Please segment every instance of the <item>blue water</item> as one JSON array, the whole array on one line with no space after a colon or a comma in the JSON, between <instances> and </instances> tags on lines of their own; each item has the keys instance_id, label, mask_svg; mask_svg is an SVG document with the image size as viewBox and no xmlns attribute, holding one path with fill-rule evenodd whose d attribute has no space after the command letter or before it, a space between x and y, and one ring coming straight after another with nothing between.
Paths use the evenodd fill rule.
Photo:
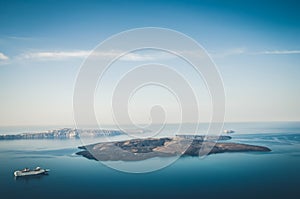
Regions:
<instances>
[{"instance_id":1,"label":"blue water","mask_svg":"<svg viewBox=\"0 0 300 199\"><path fill-rule=\"evenodd\" d=\"M78 146L83 143L79 140L26 140L0 141L0 182L1 198L84 198L196 198L298 198L300 194L300 123L293 123L251 123L225 124L228 128L236 130L231 141L260 145L269 147L273 151L269 153L228 153L211 155L201 159L194 157L184 157L164 169L149 173L139 174L126 173L114 170L98 162L75 155ZM12 171L26 167L35 167L39 166L51 169L49 175L15 179ZM6 127L1 132L9 133ZM11 132L15 130L11 127Z\"/></svg>"}]
</instances>

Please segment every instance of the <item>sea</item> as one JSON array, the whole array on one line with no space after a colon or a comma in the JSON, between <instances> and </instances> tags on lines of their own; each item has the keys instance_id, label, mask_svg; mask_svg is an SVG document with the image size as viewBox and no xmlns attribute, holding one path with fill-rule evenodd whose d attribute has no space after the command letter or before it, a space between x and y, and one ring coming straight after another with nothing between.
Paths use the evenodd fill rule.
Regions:
<instances>
[{"instance_id":1,"label":"sea","mask_svg":"<svg viewBox=\"0 0 300 199\"><path fill-rule=\"evenodd\" d=\"M300 195L300 122L249 122L247 123L226 123L224 128L232 129L236 132L231 135L231 142L259 145L269 147L272 152L247 152L214 154L203 157L182 157L164 167L140 173L122 171L111 167L104 163L87 159L75 153L81 150L77 148L86 142L80 139L48 140L0 140L0 198L5 199L31 199L38 198L45 199L108 198L199 198L207 199L212 198L247 198L251 199L266 198L278 198L282 199L293 198L298 199ZM0 127L0 134L12 134L26 132L37 132L63 127L48 126L20 127ZM26 177L14 177L13 172L26 167L33 168L39 166L50 170L49 174L45 175ZM145 160L144 163L150 168L156 162L163 162L167 158L155 158L150 161ZM166 135L174 130L177 125L171 124L165 126ZM192 124L184 124L183 132L188 132ZM144 166L137 162L130 162L129 166ZM116 140L128 139L122 135L112 138ZM127 164L126 162L118 161L119 165ZM207 127L204 123L203 130Z\"/></svg>"}]
</instances>

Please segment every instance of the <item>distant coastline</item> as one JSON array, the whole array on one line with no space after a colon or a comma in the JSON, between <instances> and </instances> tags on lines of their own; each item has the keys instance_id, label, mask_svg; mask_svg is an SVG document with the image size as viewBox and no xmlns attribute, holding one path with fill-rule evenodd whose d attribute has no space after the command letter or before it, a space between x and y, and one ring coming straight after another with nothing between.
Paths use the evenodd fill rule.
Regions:
<instances>
[{"instance_id":1,"label":"distant coastline","mask_svg":"<svg viewBox=\"0 0 300 199\"><path fill-rule=\"evenodd\" d=\"M63 129L58 129L45 131L41 132L32 132L16 134L1 134L0 136L0 140L11 140L30 139L78 139L81 137L92 137L113 136L122 135L126 133L124 132L119 130L115 130L95 129L83 129L65 128L61 128Z\"/></svg>"}]
</instances>

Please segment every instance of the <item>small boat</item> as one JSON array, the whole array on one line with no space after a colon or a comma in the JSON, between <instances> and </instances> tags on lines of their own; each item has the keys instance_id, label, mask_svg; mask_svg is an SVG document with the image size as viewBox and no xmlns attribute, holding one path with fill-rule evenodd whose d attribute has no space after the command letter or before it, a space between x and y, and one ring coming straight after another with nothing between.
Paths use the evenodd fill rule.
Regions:
<instances>
[{"instance_id":1,"label":"small boat","mask_svg":"<svg viewBox=\"0 0 300 199\"><path fill-rule=\"evenodd\" d=\"M228 130L224 130L223 132L227 134L235 133L235 131L230 129Z\"/></svg>"},{"instance_id":2,"label":"small boat","mask_svg":"<svg viewBox=\"0 0 300 199\"><path fill-rule=\"evenodd\" d=\"M33 170L28 169L30 168L26 168L22 170L18 170L14 172L14 176L18 177L23 176L29 176L36 175L47 174L47 172L51 171L48 169L43 169L39 167L37 167Z\"/></svg>"}]
</instances>

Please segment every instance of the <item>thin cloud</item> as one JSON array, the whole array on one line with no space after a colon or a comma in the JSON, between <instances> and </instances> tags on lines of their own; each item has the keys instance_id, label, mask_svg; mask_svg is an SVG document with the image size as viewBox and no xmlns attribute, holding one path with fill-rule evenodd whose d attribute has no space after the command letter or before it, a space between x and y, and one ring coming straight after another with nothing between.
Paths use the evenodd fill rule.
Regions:
<instances>
[{"instance_id":1,"label":"thin cloud","mask_svg":"<svg viewBox=\"0 0 300 199\"><path fill-rule=\"evenodd\" d=\"M20 36L7 36L8 39L17 40L27 41L36 40L37 38L30 37Z\"/></svg>"},{"instance_id":2,"label":"thin cloud","mask_svg":"<svg viewBox=\"0 0 300 199\"><path fill-rule=\"evenodd\" d=\"M232 48L220 53L210 53L210 55L214 58L225 58L231 56L246 54L247 53L245 48Z\"/></svg>"},{"instance_id":3,"label":"thin cloud","mask_svg":"<svg viewBox=\"0 0 300 199\"><path fill-rule=\"evenodd\" d=\"M27 52L22 54L21 57L21 58L28 59L49 60L58 60L72 58L84 58L89 55L90 52L88 51L45 51L41 52Z\"/></svg>"},{"instance_id":4,"label":"thin cloud","mask_svg":"<svg viewBox=\"0 0 300 199\"><path fill-rule=\"evenodd\" d=\"M134 52L136 53L129 53L120 58L120 60L127 61L152 61L168 59L172 58L172 55L167 54L169 53L161 52L152 52L142 53L138 53Z\"/></svg>"},{"instance_id":5,"label":"thin cloud","mask_svg":"<svg viewBox=\"0 0 300 199\"><path fill-rule=\"evenodd\" d=\"M77 51L48 51L28 52L24 53L19 56L22 59L40 60L61 60L79 58L81 59L86 58L90 55L96 57L113 57L117 56L121 54L120 51L115 50L113 51L102 52L98 51L91 53L91 51L79 50ZM139 53L136 52L132 53L129 53L121 57L120 60L127 61L152 61L160 59L167 59L171 56L167 54L162 52Z\"/></svg>"},{"instance_id":6,"label":"thin cloud","mask_svg":"<svg viewBox=\"0 0 300 199\"><path fill-rule=\"evenodd\" d=\"M10 58L4 54L0 52L0 60L8 60Z\"/></svg>"},{"instance_id":7,"label":"thin cloud","mask_svg":"<svg viewBox=\"0 0 300 199\"><path fill-rule=\"evenodd\" d=\"M85 50L76 50L74 51L32 51L26 52L16 57L20 60L26 59L34 61L48 61L78 59L83 59L89 57L87 56L92 56L97 58L101 57L108 58L112 58L120 55L122 51L115 50L103 52L99 51L94 52ZM296 54L300 54L300 50L276 50L270 51L250 52L243 48L233 48L224 51L220 53L210 53L211 57L216 59L221 58L226 58L231 56L246 55L273 55ZM171 59L177 56L173 55L166 52L149 52L135 52L129 53L125 55L120 58L121 61L138 61L136 62L145 61L153 61ZM199 52L189 51L183 51L182 54L185 55L200 56ZM8 57L2 53L0 53L0 60L8 60Z\"/></svg>"},{"instance_id":8,"label":"thin cloud","mask_svg":"<svg viewBox=\"0 0 300 199\"><path fill-rule=\"evenodd\" d=\"M256 54L266 54L273 55L284 54L282 55L287 54L300 54L300 50L275 50L271 51L263 51Z\"/></svg>"},{"instance_id":9,"label":"thin cloud","mask_svg":"<svg viewBox=\"0 0 300 199\"><path fill-rule=\"evenodd\" d=\"M287 55L296 54L300 54L300 50L271 50L267 51L251 52L248 51L244 48L233 48L235 49L230 49L225 51L221 53L210 53L213 58L225 58L230 56L243 55Z\"/></svg>"}]
</instances>

